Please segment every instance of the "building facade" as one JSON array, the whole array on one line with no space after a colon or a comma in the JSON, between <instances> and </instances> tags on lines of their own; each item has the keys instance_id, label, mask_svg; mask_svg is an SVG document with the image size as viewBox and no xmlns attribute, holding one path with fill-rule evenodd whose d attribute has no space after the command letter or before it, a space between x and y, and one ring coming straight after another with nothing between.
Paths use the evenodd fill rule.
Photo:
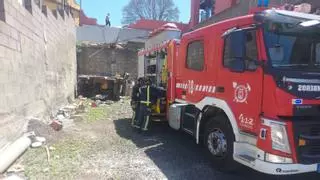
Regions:
<instances>
[{"instance_id":1,"label":"building facade","mask_svg":"<svg viewBox=\"0 0 320 180\"><path fill-rule=\"evenodd\" d=\"M59 10L64 9L62 10L70 11L70 14L71 12L73 19L74 17L75 23L78 27L80 23L80 5L75 1L77 0L35 0L40 2L40 4L45 5L50 9L53 10Z\"/></svg>"},{"instance_id":2,"label":"building facade","mask_svg":"<svg viewBox=\"0 0 320 180\"><path fill-rule=\"evenodd\" d=\"M248 14L251 9L256 7L260 4L264 4L264 0L193 0L191 6L191 27L195 28L199 28L216 22L235 17L243 15ZM296 5L303 3L308 3L312 5L312 12L313 12L320 7L320 0L268 0L268 7L280 7L286 4Z\"/></svg>"}]
</instances>

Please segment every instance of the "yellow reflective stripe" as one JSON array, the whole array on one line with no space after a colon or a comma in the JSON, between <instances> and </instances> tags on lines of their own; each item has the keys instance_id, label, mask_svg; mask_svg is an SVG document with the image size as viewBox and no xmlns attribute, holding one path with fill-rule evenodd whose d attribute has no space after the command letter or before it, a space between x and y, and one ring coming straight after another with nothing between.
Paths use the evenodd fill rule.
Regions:
<instances>
[{"instance_id":1,"label":"yellow reflective stripe","mask_svg":"<svg viewBox=\"0 0 320 180\"><path fill-rule=\"evenodd\" d=\"M133 111L132 123L131 121L132 125L133 127L135 122L136 116L135 111L134 113Z\"/></svg>"},{"instance_id":2,"label":"yellow reflective stripe","mask_svg":"<svg viewBox=\"0 0 320 180\"><path fill-rule=\"evenodd\" d=\"M141 103L146 104L150 104L152 102L146 101L141 101Z\"/></svg>"},{"instance_id":3,"label":"yellow reflective stripe","mask_svg":"<svg viewBox=\"0 0 320 180\"><path fill-rule=\"evenodd\" d=\"M149 122L149 116L147 116L145 120L144 128L141 130L147 131L149 129L147 129Z\"/></svg>"},{"instance_id":4,"label":"yellow reflective stripe","mask_svg":"<svg viewBox=\"0 0 320 180\"><path fill-rule=\"evenodd\" d=\"M147 86L147 101L140 101L140 103L147 104L148 107L151 103L150 100L150 86Z\"/></svg>"},{"instance_id":5,"label":"yellow reflective stripe","mask_svg":"<svg viewBox=\"0 0 320 180\"><path fill-rule=\"evenodd\" d=\"M150 86L147 86L147 102L150 102ZM147 105L149 105L148 103Z\"/></svg>"}]
</instances>

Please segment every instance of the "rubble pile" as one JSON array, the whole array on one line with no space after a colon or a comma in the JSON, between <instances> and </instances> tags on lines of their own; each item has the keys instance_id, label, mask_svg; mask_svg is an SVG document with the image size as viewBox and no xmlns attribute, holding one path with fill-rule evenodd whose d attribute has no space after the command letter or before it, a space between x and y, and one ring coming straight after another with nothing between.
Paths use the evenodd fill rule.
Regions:
<instances>
[{"instance_id":1,"label":"rubble pile","mask_svg":"<svg viewBox=\"0 0 320 180\"><path fill-rule=\"evenodd\" d=\"M52 118L52 122L50 123L50 127L52 127L55 131L59 131L63 128L69 128L73 126L74 126L74 121L73 116L75 116L77 114L85 112L85 102L86 98L80 97L80 99L76 102L70 105L65 106L61 107L58 111Z\"/></svg>"}]
</instances>

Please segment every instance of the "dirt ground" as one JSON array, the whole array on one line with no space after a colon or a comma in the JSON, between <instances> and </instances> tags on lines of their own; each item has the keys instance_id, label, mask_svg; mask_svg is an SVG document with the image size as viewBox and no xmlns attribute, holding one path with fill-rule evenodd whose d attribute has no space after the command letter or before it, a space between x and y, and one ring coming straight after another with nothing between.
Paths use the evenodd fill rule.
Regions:
<instances>
[{"instance_id":1,"label":"dirt ground","mask_svg":"<svg viewBox=\"0 0 320 180\"><path fill-rule=\"evenodd\" d=\"M128 99L109 105L105 105L94 108L89 107L87 112L79 117L79 115L74 118L74 124L67 127L59 132L55 132L43 124L36 122L31 123L32 128L39 134L47 138L50 157L48 161L48 155L45 148L29 149L18 162L24 166L24 175L29 179L80 179L119 179L123 180L164 179L235 179L239 180L258 179L280 179L254 172L245 167L236 174L224 174L213 169L210 162L204 155L202 147L195 144L193 139L187 135L170 129L167 124L163 123L152 124L151 131L147 134L140 134L136 130L132 129L129 122L132 114ZM315 179L320 179L320 176L313 174L294 176L284 178L289 180L307 178L308 180Z\"/></svg>"}]
</instances>

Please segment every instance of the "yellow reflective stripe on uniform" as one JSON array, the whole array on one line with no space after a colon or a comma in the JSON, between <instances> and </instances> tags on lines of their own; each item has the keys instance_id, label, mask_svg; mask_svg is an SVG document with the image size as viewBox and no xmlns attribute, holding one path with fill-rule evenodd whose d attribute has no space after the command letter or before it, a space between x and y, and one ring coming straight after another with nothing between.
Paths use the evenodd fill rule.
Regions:
<instances>
[{"instance_id":1,"label":"yellow reflective stripe on uniform","mask_svg":"<svg viewBox=\"0 0 320 180\"><path fill-rule=\"evenodd\" d=\"M141 101L140 103L149 105L150 103L151 105L151 102L145 101Z\"/></svg>"},{"instance_id":2,"label":"yellow reflective stripe on uniform","mask_svg":"<svg viewBox=\"0 0 320 180\"><path fill-rule=\"evenodd\" d=\"M151 103L150 102L150 86L147 86L147 102ZM149 105L148 103L147 105Z\"/></svg>"},{"instance_id":3,"label":"yellow reflective stripe on uniform","mask_svg":"<svg viewBox=\"0 0 320 180\"><path fill-rule=\"evenodd\" d=\"M151 104L150 99L150 86L147 86L147 101L139 101L142 103L147 105L148 106Z\"/></svg>"},{"instance_id":4,"label":"yellow reflective stripe on uniform","mask_svg":"<svg viewBox=\"0 0 320 180\"><path fill-rule=\"evenodd\" d=\"M146 118L145 121L144 128L141 130L146 131L148 130L147 127L148 129L149 120L149 116L144 117Z\"/></svg>"}]
</instances>

